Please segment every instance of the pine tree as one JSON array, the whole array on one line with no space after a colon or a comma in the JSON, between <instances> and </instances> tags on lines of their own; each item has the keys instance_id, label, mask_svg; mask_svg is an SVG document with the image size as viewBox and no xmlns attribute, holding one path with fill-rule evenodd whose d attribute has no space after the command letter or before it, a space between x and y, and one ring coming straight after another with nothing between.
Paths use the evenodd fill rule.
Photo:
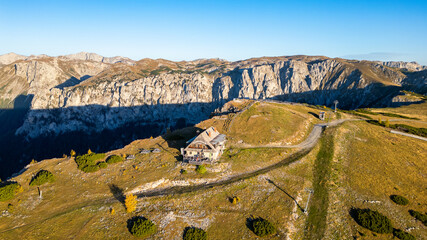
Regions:
<instances>
[{"instance_id":1,"label":"pine tree","mask_svg":"<svg viewBox=\"0 0 427 240\"><path fill-rule=\"evenodd\" d=\"M88 152L86 153L91 154L93 153L90 148L89 150L88 148Z\"/></svg>"},{"instance_id":2,"label":"pine tree","mask_svg":"<svg viewBox=\"0 0 427 240\"><path fill-rule=\"evenodd\" d=\"M76 153L73 149L70 151L70 156L73 157L77 154Z\"/></svg>"},{"instance_id":3,"label":"pine tree","mask_svg":"<svg viewBox=\"0 0 427 240\"><path fill-rule=\"evenodd\" d=\"M135 211L137 203L137 197L135 195L131 194L129 194L128 196L127 194L125 201L126 211L129 213L133 212L134 211Z\"/></svg>"}]
</instances>

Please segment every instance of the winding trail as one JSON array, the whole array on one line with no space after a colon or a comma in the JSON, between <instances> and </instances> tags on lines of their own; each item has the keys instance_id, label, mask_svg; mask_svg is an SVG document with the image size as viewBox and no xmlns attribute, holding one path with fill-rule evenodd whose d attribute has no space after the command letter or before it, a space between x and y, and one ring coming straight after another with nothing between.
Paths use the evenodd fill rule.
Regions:
<instances>
[{"instance_id":1,"label":"winding trail","mask_svg":"<svg viewBox=\"0 0 427 240\"><path fill-rule=\"evenodd\" d=\"M192 192L215 187L227 185L233 183L250 178L263 174L280 167L288 165L299 160L303 157L307 155L314 147L321 136L322 132L325 127L334 126L338 125L344 122L352 119L340 119L328 123L320 124L316 124L311 132L304 142L297 145L279 146L267 146L269 145L254 147L255 148L270 148L274 147L279 148L300 148L302 149L286 158L276 163L263 168L248 172L243 173L229 177L225 179L220 180L213 182L194 185L188 186L176 186L160 189L156 189L134 194L139 198L154 197L159 196L180 194Z\"/></svg>"}]
</instances>

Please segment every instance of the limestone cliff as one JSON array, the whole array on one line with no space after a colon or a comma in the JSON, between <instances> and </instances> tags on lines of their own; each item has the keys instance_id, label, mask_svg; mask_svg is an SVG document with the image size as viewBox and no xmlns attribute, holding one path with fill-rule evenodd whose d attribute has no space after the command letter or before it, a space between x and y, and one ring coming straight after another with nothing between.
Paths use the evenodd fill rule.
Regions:
<instances>
[{"instance_id":1,"label":"limestone cliff","mask_svg":"<svg viewBox=\"0 0 427 240\"><path fill-rule=\"evenodd\" d=\"M408 73L397 68L411 65L375 62L300 56L251 59L233 62L217 59L204 59L187 62L174 62L161 59L157 60L145 59L136 62L126 58L107 59L95 54L81 53L55 58L49 57L26 60L21 58L0 68L0 88L2 92L0 99L4 105L10 104L20 93L33 97L30 108L23 125L15 132L33 139L41 135L58 134L74 131L97 132L107 129L114 129L130 122L147 123L154 122L166 128L172 126L179 120L184 120L188 123L196 123L209 116L212 111L229 99L238 98L262 99L267 98L305 102L313 104L331 105L334 100L339 100L339 107L346 108L385 106L396 104L400 90L407 88L420 91L425 94L427 72L423 71Z\"/></svg>"}]
</instances>

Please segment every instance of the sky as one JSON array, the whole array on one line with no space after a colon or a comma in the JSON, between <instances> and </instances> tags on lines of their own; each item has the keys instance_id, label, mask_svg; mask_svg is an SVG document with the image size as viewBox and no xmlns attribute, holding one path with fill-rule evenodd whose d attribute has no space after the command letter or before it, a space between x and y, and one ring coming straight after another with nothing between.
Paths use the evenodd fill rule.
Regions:
<instances>
[{"instance_id":1,"label":"sky","mask_svg":"<svg viewBox=\"0 0 427 240\"><path fill-rule=\"evenodd\" d=\"M263 56L317 55L372 60L416 61L427 66L427 1L360 0L350 1L312 0L288 1L266 0L260 1L220 0L212 1L195 0L169 1L163 0L79 1L38 1L0 0L0 54L12 52L23 55L44 54L55 56L81 52L94 52L104 56L124 56L136 60L144 58L161 58L178 61L205 58L220 58L232 61Z\"/></svg>"}]
</instances>

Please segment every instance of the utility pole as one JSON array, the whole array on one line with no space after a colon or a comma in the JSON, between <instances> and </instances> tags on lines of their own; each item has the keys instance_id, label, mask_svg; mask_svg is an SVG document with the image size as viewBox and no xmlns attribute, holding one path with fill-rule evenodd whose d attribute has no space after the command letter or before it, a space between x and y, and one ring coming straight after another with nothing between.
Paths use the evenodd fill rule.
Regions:
<instances>
[{"instance_id":1,"label":"utility pole","mask_svg":"<svg viewBox=\"0 0 427 240\"><path fill-rule=\"evenodd\" d=\"M335 108L334 112L336 113L338 102L339 104L338 100L335 100L334 103L335 104Z\"/></svg>"},{"instance_id":2,"label":"utility pole","mask_svg":"<svg viewBox=\"0 0 427 240\"><path fill-rule=\"evenodd\" d=\"M311 195L314 191L313 189L307 188L304 190L307 192L309 192L308 200L307 201L304 212L308 215L308 212L307 211Z\"/></svg>"}]
</instances>

